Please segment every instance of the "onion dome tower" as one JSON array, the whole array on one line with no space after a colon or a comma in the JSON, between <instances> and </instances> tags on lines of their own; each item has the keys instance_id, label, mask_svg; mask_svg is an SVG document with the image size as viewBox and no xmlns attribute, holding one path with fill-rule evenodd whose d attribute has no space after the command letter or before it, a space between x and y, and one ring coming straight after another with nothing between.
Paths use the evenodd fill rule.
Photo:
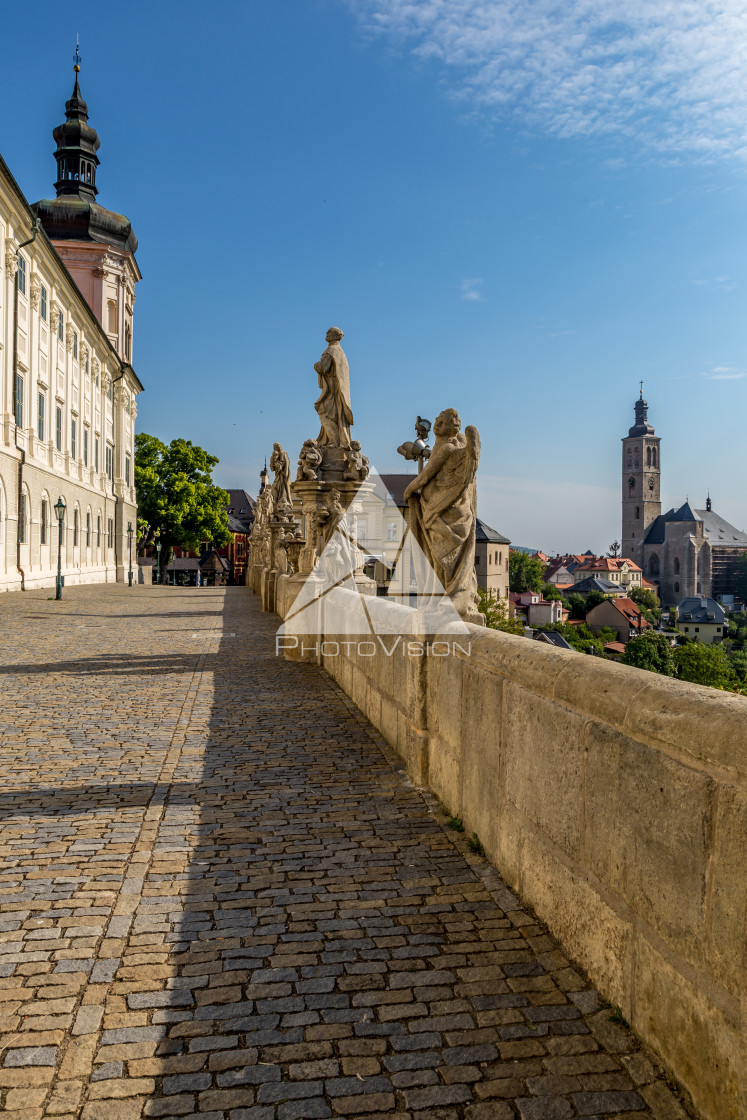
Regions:
<instances>
[{"instance_id":1,"label":"onion dome tower","mask_svg":"<svg viewBox=\"0 0 747 1120\"><path fill-rule=\"evenodd\" d=\"M98 133L88 122L88 107L79 88L80 57L76 46L74 62L75 81L72 94L65 106L65 121L53 130L57 177L55 183L56 198L42 200L32 205L33 210L123 361L132 363L132 324L135 284L142 278L134 256L138 244L129 219L118 213L105 209L96 202L99 138Z\"/></svg>"}]
</instances>

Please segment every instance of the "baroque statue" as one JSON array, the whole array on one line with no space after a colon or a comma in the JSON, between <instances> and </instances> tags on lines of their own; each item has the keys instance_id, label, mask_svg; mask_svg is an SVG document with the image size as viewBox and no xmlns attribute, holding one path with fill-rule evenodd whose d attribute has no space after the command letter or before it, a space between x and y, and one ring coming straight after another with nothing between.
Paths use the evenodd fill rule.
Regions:
<instances>
[{"instance_id":1,"label":"baroque statue","mask_svg":"<svg viewBox=\"0 0 747 1120\"><path fill-rule=\"evenodd\" d=\"M334 326L327 331L326 340L328 344L320 359L314 366L322 393L314 405L321 422L321 431L316 443L321 446L349 449L351 445L351 436L350 429L353 423L353 416L350 401L349 365L340 344L343 334L342 330Z\"/></svg>"},{"instance_id":2,"label":"baroque statue","mask_svg":"<svg viewBox=\"0 0 747 1120\"><path fill-rule=\"evenodd\" d=\"M351 440L350 449L345 451L345 462L346 468L343 477L345 481L365 481L369 474L369 460L361 451L361 443L357 440Z\"/></svg>"},{"instance_id":3,"label":"baroque statue","mask_svg":"<svg viewBox=\"0 0 747 1120\"><path fill-rule=\"evenodd\" d=\"M480 438L476 428L470 425L462 433L460 417L456 409L446 409L439 414L434 423L435 444L421 471L405 489L404 498L409 504L409 525L444 590L463 619L481 625L485 620L477 609L477 583L474 565L476 514L476 474L480 453Z\"/></svg>"},{"instance_id":4,"label":"baroque statue","mask_svg":"<svg viewBox=\"0 0 747 1120\"><path fill-rule=\"evenodd\" d=\"M290 475L291 469L289 456L283 449L280 443L276 442L273 446L273 451L270 461L270 467L273 471L275 476L270 488L275 509L277 510L286 505L292 506L292 501L290 489Z\"/></svg>"},{"instance_id":5,"label":"baroque statue","mask_svg":"<svg viewBox=\"0 0 747 1120\"><path fill-rule=\"evenodd\" d=\"M317 472L322 463L323 456L319 449L317 441L312 439L307 439L304 443L299 457L296 481L313 481L317 479Z\"/></svg>"}]
</instances>

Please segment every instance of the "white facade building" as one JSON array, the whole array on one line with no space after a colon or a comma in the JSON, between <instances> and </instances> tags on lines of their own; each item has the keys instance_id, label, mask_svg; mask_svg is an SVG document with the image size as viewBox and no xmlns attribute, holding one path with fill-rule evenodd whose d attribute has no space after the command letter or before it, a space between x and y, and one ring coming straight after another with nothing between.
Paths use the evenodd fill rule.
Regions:
<instances>
[{"instance_id":1,"label":"white facade building","mask_svg":"<svg viewBox=\"0 0 747 1120\"><path fill-rule=\"evenodd\" d=\"M58 168L57 198L29 206L5 163L0 159L0 259L4 264L0 287L0 590L54 586L58 560L58 525L53 508L61 496L66 506L62 538L61 565L66 584L126 580L129 563L128 525L137 530L134 480L134 433L137 395L143 388L131 365L133 288L140 276L133 254L137 244L128 221L95 204L98 137L89 125L76 74L75 89L66 107L67 122L55 130Z\"/></svg>"}]
</instances>

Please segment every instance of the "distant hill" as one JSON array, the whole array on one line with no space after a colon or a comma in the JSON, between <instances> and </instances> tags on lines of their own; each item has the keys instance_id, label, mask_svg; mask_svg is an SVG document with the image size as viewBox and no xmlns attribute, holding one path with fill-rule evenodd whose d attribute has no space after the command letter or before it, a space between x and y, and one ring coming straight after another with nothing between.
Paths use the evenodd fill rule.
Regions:
<instances>
[{"instance_id":1,"label":"distant hill","mask_svg":"<svg viewBox=\"0 0 747 1120\"><path fill-rule=\"evenodd\" d=\"M532 554L540 550L534 548L524 547L526 546L514 545L512 542L511 546L511 551L521 552L523 553Z\"/></svg>"}]
</instances>

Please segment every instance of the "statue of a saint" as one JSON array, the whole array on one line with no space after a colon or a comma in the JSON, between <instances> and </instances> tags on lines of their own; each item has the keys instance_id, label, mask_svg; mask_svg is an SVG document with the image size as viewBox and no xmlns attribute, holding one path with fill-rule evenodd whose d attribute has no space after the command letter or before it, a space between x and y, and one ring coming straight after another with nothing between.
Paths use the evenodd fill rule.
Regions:
<instances>
[{"instance_id":1,"label":"statue of a saint","mask_svg":"<svg viewBox=\"0 0 747 1120\"><path fill-rule=\"evenodd\" d=\"M476 490L475 481L480 452L480 439L476 428L468 426L462 434L460 417L456 409L446 409L437 417L433 427L435 443L430 456L421 471L406 488L404 498L409 502L408 521L435 574L460 616L468 621L484 624L483 616L477 611L477 584L474 563L476 515Z\"/></svg>"},{"instance_id":2,"label":"statue of a saint","mask_svg":"<svg viewBox=\"0 0 747 1120\"><path fill-rule=\"evenodd\" d=\"M326 334L327 348L314 366L322 392L315 404L321 423L321 431L317 441L320 446L348 449L352 443L350 429L353 423L353 415L350 403L349 369L347 360L340 343L344 333L339 328L331 327Z\"/></svg>"},{"instance_id":3,"label":"statue of a saint","mask_svg":"<svg viewBox=\"0 0 747 1120\"><path fill-rule=\"evenodd\" d=\"M280 443L275 442L270 462L270 467L273 471L275 476L271 488L274 507L276 511L287 505L292 506L290 487L290 475L291 469L289 456L283 449Z\"/></svg>"}]
</instances>

